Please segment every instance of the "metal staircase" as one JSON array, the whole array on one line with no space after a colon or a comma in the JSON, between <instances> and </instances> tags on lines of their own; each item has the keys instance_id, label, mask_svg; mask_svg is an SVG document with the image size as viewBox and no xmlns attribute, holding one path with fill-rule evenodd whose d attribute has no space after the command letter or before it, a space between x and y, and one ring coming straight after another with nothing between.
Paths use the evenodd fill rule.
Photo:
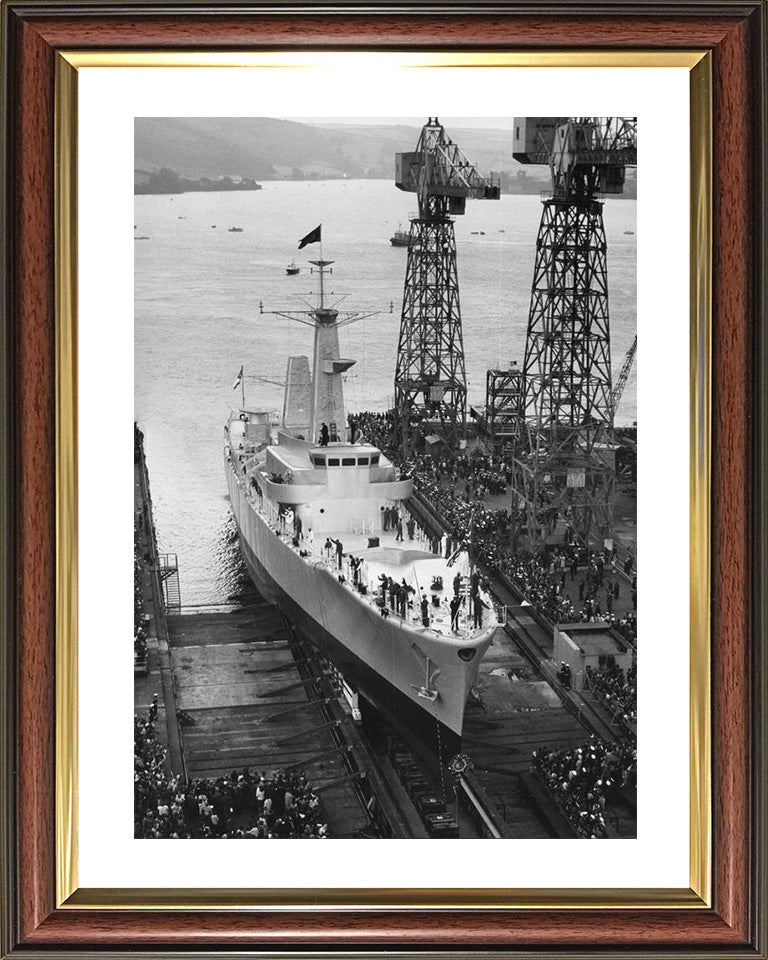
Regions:
<instances>
[{"instance_id":1,"label":"metal staircase","mask_svg":"<svg viewBox=\"0 0 768 960\"><path fill-rule=\"evenodd\" d=\"M180 584L177 554L160 554L158 558L158 572L162 586L165 610L166 614L180 613L181 609Z\"/></svg>"}]
</instances>

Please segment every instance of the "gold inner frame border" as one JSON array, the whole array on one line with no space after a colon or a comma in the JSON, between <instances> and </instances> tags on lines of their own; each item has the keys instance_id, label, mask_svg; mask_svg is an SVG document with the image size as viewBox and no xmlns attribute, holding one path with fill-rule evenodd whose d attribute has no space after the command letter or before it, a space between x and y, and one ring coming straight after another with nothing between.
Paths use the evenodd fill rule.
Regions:
<instances>
[{"instance_id":1,"label":"gold inner frame border","mask_svg":"<svg viewBox=\"0 0 768 960\"><path fill-rule=\"evenodd\" d=\"M58 51L56 57L55 114L55 162L56 427L55 450L56 492L56 840L56 903L62 909L328 910L541 909L706 909L712 905L712 808L710 601L712 234L712 57L709 51L589 51L497 52L396 52ZM306 889L109 889L78 887L78 717L77 284L77 72L87 67L259 67L263 68L331 66L341 58L388 58L390 65L414 68L471 67L681 67L690 70L690 512L690 884L688 888L452 889L360 888Z\"/></svg>"}]
</instances>

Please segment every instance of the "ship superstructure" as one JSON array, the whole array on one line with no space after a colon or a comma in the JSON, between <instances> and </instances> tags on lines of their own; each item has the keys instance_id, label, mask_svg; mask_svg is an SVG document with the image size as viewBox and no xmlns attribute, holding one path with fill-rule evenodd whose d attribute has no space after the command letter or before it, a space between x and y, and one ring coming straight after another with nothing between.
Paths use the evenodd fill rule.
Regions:
<instances>
[{"instance_id":1,"label":"ship superstructure","mask_svg":"<svg viewBox=\"0 0 768 960\"><path fill-rule=\"evenodd\" d=\"M350 437L344 408L343 375L355 361L341 358L337 328L365 315L343 314L328 304L325 286L332 261L312 261L320 276L320 303L305 314L279 312L314 328L314 357L289 357L281 424L275 429L267 412L243 408L230 416L225 435L226 476L244 560L258 588L319 644L347 681L404 732L443 750L461 733L466 700L496 626L496 611L471 571L467 553L459 547L448 557L446 544L433 544L419 531L406 508L414 484L381 451L361 437Z\"/></svg>"}]
</instances>

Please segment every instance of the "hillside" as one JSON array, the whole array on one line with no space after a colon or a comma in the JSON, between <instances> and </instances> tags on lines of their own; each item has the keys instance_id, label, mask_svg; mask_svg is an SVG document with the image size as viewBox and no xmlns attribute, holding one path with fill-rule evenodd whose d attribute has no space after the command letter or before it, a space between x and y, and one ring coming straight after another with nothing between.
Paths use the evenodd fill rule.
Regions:
<instances>
[{"instance_id":1,"label":"hillside","mask_svg":"<svg viewBox=\"0 0 768 960\"><path fill-rule=\"evenodd\" d=\"M418 125L381 125L311 124L268 118L137 118L135 122L135 167L146 172L168 167L188 178L250 177L258 179L316 177L392 177L395 152L414 149L418 135ZM516 171L520 165L511 157L511 130L450 129L450 133L482 171Z\"/></svg>"},{"instance_id":2,"label":"hillside","mask_svg":"<svg viewBox=\"0 0 768 960\"><path fill-rule=\"evenodd\" d=\"M414 119L413 126L397 124L303 122L270 118L136 118L134 160L137 185L146 182L148 175L166 167L176 175L193 180L250 179L393 178L395 153L415 149L421 122ZM512 158L512 129L463 127L447 124L446 130L483 174L493 172L500 175L503 193L538 194L549 186L549 172L546 167L522 165ZM627 170L626 198L636 197L636 171Z\"/></svg>"}]
</instances>

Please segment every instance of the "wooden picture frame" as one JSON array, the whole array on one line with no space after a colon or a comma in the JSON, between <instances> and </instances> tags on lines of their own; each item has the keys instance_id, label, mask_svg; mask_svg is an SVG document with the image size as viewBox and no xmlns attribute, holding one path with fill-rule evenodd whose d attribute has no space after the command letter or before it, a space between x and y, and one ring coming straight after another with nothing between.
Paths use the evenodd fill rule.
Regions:
<instances>
[{"instance_id":1,"label":"wooden picture frame","mask_svg":"<svg viewBox=\"0 0 768 960\"><path fill-rule=\"evenodd\" d=\"M765 633L766 370L766 4L763 0L653 3L517 3L378 6L353 2L320 9L306 3L181 6L149 3L10 2L3 9L3 307L2 486L3 870L2 955L158 953L377 955L411 952L427 955L540 955L561 952L659 955L669 952L766 957ZM76 487L76 441L74 435L76 348L72 325L61 321L74 306L74 228L64 215L73 204L61 95L74 80L63 52L137 51L352 49L703 52L711 79L712 181L703 180L697 244L714 255L690 281L706 341L711 306L711 461L700 464L712 499L693 489L694 522L711 530L711 548L693 561L699 589L712 599L704 636L711 637L711 719L692 717L712 755L711 846L695 866L705 883L674 899L654 893L628 904L598 902L594 897L536 898L514 905L444 897L351 903L343 897L294 903L280 893L262 906L244 905L235 891L230 901L185 901L157 892L153 902L117 902L108 892L79 899L72 883L76 846L71 799L75 719L65 700L76 662L56 639L77 629L73 594L76 517L63 507ZM710 421L708 390L696 408L706 434Z\"/></svg>"}]
</instances>

